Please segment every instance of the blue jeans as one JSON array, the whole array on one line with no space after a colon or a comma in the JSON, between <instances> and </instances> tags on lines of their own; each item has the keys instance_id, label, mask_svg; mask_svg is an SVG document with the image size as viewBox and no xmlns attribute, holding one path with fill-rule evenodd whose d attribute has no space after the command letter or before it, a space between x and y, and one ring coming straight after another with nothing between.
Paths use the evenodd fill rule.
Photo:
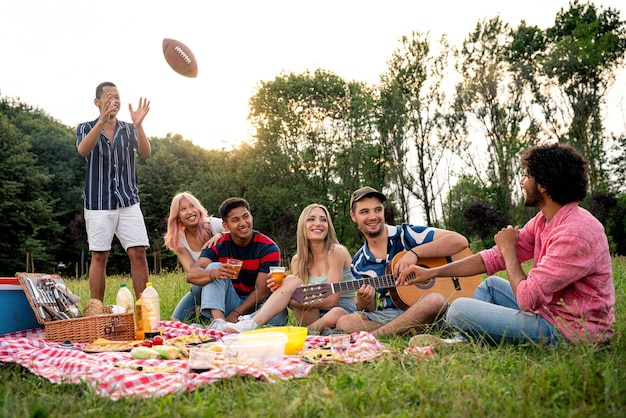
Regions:
<instances>
[{"instance_id":1,"label":"blue jeans","mask_svg":"<svg viewBox=\"0 0 626 418\"><path fill-rule=\"evenodd\" d=\"M196 320L196 306L200 306L201 296L201 286L193 285L192 284L190 292L186 293L178 303L173 312L171 318L173 320L178 320L184 322ZM219 268L220 264L219 262L212 262L206 268L206 270L217 268Z\"/></svg>"},{"instance_id":2,"label":"blue jeans","mask_svg":"<svg viewBox=\"0 0 626 418\"><path fill-rule=\"evenodd\" d=\"M191 291L186 293L183 297L178 303L173 312L171 318L173 320L178 320L184 322L193 321L196 317L196 306L200 304L200 301L196 299Z\"/></svg>"},{"instance_id":3,"label":"blue jeans","mask_svg":"<svg viewBox=\"0 0 626 418\"><path fill-rule=\"evenodd\" d=\"M491 344L507 343L514 344L535 343L541 345L555 345L566 341L558 330L548 321L539 315L521 311L518 305L510 283L506 280L496 276L490 276L476 288L474 298L457 298L450 306L447 312L447 321L450 327L469 337L481 337Z\"/></svg>"},{"instance_id":4,"label":"blue jeans","mask_svg":"<svg viewBox=\"0 0 626 418\"><path fill-rule=\"evenodd\" d=\"M208 319L211 319L210 309L216 309L222 311L226 317L241 304L247 297L238 295L230 280L215 280L203 286L191 285L191 291L184 296L178 304L171 316L181 321L189 320L195 318L196 306L200 306L200 315ZM272 318L268 323L269 325L280 326L286 325L288 320L288 313L286 309L279 314ZM219 263L212 263L206 268L209 269L219 267ZM258 310L250 314L251 319L258 311ZM259 304L259 309L263 305Z\"/></svg>"},{"instance_id":5,"label":"blue jeans","mask_svg":"<svg viewBox=\"0 0 626 418\"><path fill-rule=\"evenodd\" d=\"M350 314L356 312L356 303L353 299L347 298L340 298L337 307L344 309L348 314ZM329 311L334 308L320 308L320 317L329 312Z\"/></svg>"}]
</instances>

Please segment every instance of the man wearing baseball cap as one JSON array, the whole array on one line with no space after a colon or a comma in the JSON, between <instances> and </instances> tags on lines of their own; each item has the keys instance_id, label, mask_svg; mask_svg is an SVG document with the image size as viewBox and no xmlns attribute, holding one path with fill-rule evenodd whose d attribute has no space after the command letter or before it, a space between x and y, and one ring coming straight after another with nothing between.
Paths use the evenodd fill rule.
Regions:
<instances>
[{"instance_id":1,"label":"man wearing baseball cap","mask_svg":"<svg viewBox=\"0 0 626 418\"><path fill-rule=\"evenodd\" d=\"M353 276L358 279L364 277L379 277L388 274L387 267L398 253L406 251L404 255L394 263L392 274L397 277L399 273L411 265L415 265L420 258L443 257L458 253L468 246L468 240L458 233L436 228L406 224L395 226L386 224L384 216L386 196L374 188L367 186L354 191L350 199L351 217L365 237L366 241L353 258L351 267ZM400 334L413 330L419 333L424 332L424 328L443 317L448 305L447 299L442 294L435 292L427 293L404 310L394 304L388 289L375 289L370 285L362 285L357 294L357 312L339 318L336 326L346 332L353 332L361 330L370 332L376 337ZM375 293L379 293L382 304L377 308Z\"/></svg>"}]
</instances>

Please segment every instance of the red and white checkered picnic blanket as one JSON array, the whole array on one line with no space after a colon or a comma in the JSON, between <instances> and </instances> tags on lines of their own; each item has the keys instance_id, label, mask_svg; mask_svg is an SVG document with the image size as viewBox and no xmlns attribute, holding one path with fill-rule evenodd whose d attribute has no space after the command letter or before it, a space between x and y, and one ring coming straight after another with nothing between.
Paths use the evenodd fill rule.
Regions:
<instances>
[{"instance_id":1,"label":"red and white checkered picnic blanket","mask_svg":"<svg viewBox=\"0 0 626 418\"><path fill-rule=\"evenodd\" d=\"M59 342L44 342L45 334L43 328L7 334L0 336L0 362L9 363L17 363L54 383L85 383L98 395L116 400L127 396L155 397L177 393L186 393L194 390L200 386L213 383L218 380L236 375L248 375L271 382L308 376L314 365L304 362L296 355L286 355L283 362L273 367L260 367L232 364L223 364L201 374L189 373L186 360L133 360L129 352L86 353L81 350L58 348ZM356 332L351 335L352 342L344 363L349 363L369 361L390 351L368 332ZM177 321L162 321L163 335L167 338L194 333L221 337L223 333L193 327ZM147 373L116 366L116 365L169 366L175 368L175 372L165 372ZM307 336L303 350L314 348L330 339L325 336ZM80 347L87 344L75 344Z\"/></svg>"}]
</instances>

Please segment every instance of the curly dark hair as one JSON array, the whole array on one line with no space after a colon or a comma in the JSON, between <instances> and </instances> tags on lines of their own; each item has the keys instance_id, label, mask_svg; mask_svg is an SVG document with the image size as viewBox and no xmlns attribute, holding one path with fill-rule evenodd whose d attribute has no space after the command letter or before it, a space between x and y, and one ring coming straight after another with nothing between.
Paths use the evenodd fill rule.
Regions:
<instances>
[{"instance_id":1,"label":"curly dark hair","mask_svg":"<svg viewBox=\"0 0 626 418\"><path fill-rule=\"evenodd\" d=\"M569 145L558 143L535 146L529 149L522 155L521 161L522 167L526 170L526 174L534 178L536 183L544 187L552 200L562 205L576 201L581 201L586 197L588 180L587 171L588 163L576 149Z\"/></svg>"},{"instance_id":2,"label":"curly dark hair","mask_svg":"<svg viewBox=\"0 0 626 418\"><path fill-rule=\"evenodd\" d=\"M245 199L237 197L232 197L225 200L220 206L218 210L220 217L224 220L226 220L230 211L234 209L239 207L243 207L250 212L250 205Z\"/></svg>"}]
</instances>

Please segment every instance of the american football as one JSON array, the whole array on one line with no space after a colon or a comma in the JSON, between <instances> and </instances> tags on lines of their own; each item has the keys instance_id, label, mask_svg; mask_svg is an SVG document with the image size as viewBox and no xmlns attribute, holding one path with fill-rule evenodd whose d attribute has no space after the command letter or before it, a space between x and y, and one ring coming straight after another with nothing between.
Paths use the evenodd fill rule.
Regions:
<instances>
[{"instance_id":1,"label":"american football","mask_svg":"<svg viewBox=\"0 0 626 418\"><path fill-rule=\"evenodd\" d=\"M162 44L164 57L171 68L178 73L184 76L194 78L197 76L198 70L197 62L193 53L188 47L181 42L168 38L164 38Z\"/></svg>"}]
</instances>

